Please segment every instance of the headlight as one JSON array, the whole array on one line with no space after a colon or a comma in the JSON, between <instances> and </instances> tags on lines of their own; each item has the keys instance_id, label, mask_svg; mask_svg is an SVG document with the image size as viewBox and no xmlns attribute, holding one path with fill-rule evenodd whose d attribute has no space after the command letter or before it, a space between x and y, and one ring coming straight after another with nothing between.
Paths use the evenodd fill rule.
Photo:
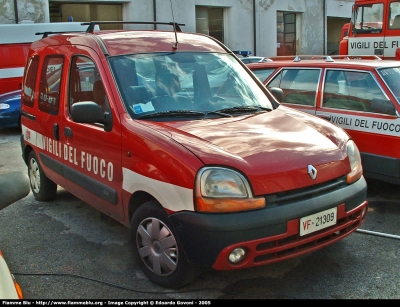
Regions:
<instances>
[{"instance_id":1,"label":"headlight","mask_svg":"<svg viewBox=\"0 0 400 307\"><path fill-rule=\"evenodd\" d=\"M351 169L350 173L348 173L347 178L347 183L352 183L358 180L362 176L363 170L361 162L361 157L358 148L354 142L354 141L350 140L347 144L347 153L349 158Z\"/></svg>"},{"instance_id":2,"label":"headlight","mask_svg":"<svg viewBox=\"0 0 400 307\"><path fill-rule=\"evenodd\" d=\"M265 207L265 197L253 198L250 186L246 178L236 171L220 167L208 167L199 171L196 178L195 197L195 206L197 211L206 212L232 212L252 210Z\"/></svg>"}]
</instances>

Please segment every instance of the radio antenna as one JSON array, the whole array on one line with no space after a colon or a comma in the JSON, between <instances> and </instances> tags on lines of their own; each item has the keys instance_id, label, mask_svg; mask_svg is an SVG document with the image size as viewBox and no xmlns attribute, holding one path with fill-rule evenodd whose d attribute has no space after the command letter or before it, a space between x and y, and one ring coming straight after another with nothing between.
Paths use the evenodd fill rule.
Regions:
<instances>
[{"instance_id":1,"label":"radio antenna","mask_svg":"<svg viewBox=\"0 0 400 307\"><path fill-rule=\"evenodd\" d=\"M172 4L172 0L170 0L171 9L173 21L173 27L175 35L175 42L173 46L173 49L178 49L178 41L177 36L176 25L174 17L174 13Z\"/></svg>"}]
</instances>

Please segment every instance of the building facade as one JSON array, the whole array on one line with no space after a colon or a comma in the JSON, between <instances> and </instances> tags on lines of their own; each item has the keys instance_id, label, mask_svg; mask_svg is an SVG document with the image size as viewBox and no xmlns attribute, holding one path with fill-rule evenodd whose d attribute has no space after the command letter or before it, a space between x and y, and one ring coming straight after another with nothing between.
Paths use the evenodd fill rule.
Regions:
<instances>
[{"instance_id":1,"label":"building facade","mask_svg":"<svg viewBox=\"0 0 400 307\"><path fill-rule=\"evenodd\" d=\"M182 31L204 33L212 36L220 40L228 47L233 50L250 50L253 55L267 56L305 54L333 54L337 52L339 44L341 27L350 20L353 0L217 0L111 0L107 1L101 0L64 0L0 0L0 24L34 22L88 21L92 20L115 21L121 20L128 21L174 21L185 24ZM111 26L102 26L102 29L122 27L121 24ZM126 25L125 28L143 28L143 26Z\"/></svg>"}]
</instances>

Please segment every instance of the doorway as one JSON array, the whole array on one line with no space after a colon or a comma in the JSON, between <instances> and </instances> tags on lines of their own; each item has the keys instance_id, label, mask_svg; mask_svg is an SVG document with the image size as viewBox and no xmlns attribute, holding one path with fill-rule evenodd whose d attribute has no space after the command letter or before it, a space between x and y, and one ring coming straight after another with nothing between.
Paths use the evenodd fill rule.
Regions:
<instances>
[{"instance_id":1,"label":"doorway","mask_svg":"<svg viewBox=\"0 0 400 307\"><path fill-rule=\"evenodd\" d=\"M296 14L291 12L290 13L281 11L277 11L277 56L292 55L296 55Z\"/></svg>"},{"instance_id":2,"label":"doorway","mask_svg":"<svg viewBox=\"0 0 400 307\"><path fill-rule=\"evenodd\" d=\"M55 2L49 1L50 17L50 22L71 22L69 21L77 22L100 21L122 21L122 3L112 4L88 3L65 3ZM101 30L119 29L123 28L123 24L111 24L107 25L101 25Z\"/></svg>"}]
</instances>

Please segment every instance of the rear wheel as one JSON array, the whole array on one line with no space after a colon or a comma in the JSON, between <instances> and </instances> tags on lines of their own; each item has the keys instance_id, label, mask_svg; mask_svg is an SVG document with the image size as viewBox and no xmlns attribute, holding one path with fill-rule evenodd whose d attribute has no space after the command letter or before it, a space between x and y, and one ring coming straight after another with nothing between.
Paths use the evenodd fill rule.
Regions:
<instances>
[{"instance_id":1,"label":"rear wheel","mask_svg":"<svg viewBox=\"0 0 400 307\"><path fill-rule=\"evenodd\" d=\"M171 288L179 288L193 281L201 272L200 268L189 263L186 259L181 245L173 227L169 220L166 212L157 201L151 201L142 205L135 213L132 219L131 226L131 235L133 243L134 253L135 259L141 269L148 278L153 282L164 287Z\"/></svg>"},{"instance_id":2,"label":"rear wheel","mask_svg":"<svg viewBox=\"0 0 400 307\"><path fill-rule=\"evenodd\" d=\"M36 200L41 201L48 201L53 200L56 196L57 189L57 185L46 176L43 171L38 160L36 155L34 151L31 151L28 157L28 173L30 181L31 188L34 196Z\"/></svg>"}]
</instances>

